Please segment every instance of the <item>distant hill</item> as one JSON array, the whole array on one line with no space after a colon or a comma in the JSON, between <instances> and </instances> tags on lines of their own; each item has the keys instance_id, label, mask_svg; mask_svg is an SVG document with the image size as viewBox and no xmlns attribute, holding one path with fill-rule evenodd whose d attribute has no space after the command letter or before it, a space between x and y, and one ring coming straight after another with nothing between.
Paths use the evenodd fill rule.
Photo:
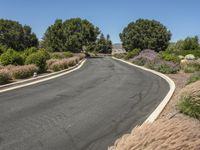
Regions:
<instances>
[{"instance_id":1,"label":"distant hill","mask_svg":"<svg viewBox=\"0 0 200 150\"><path fill-rule=\"evenodd\" d=\"M116 43L112 45L112 53L125 53L126 52L124 48L123 48L121 43Z\"/></svg>"}]
</instances>

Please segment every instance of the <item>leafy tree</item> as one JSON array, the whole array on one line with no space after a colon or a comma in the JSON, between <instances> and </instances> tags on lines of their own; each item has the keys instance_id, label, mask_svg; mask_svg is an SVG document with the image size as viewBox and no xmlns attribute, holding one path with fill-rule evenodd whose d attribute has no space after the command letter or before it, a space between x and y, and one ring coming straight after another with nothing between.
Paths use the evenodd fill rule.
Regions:
<instances>
[{"instance_id":1,"label":"leafy tree","mask_svg":"<svg viewBox=\"0 0 200 150\"><path fill-rule=\"evenodd\" d=\"M97 41L96 47L96 51L100 53L111 53L112 51L112 43L110 39L110 37L108 34L106 39L103 34L101 34L99 39Z\"/></svg>"},{"instance_id":2,"label":"leafy tree","mask_svg":"<svg viewBox=\"0 0 200 150\"><path fill-rule=\"evenodd\" d=\"M186 50L194 50L199 48L199 41L198 36L194 36L196 37L188 37L184 40L183 45L183 49Z\"/></svg>"},{"instance_id":3,"label":"leafy tree","mask_svg":"<svg viewBox=\"0 0 200 150\"><path fill-rule=\"evenodd\" d=\"M43 39L42 46L43 47L47 48L48 50L52 52L54 51L58 52L60 51L64 51L65 47L65 43L66 37L64 36L63 29L63 25L62 20L58 19L57 19L54 24L49 27L48 27L47 31L46 31Z\"/></svg>"},{"instance_id":4,"label":"leafy tree","mask_svg":"<svg viewBox=\"0 0 200 150\"><path fill-rule=\"evenodd\" d=\"M30 27L25 25L26 26L23 26L17 22L16 21L0 19L0 44L7 46L8 48L12 48L18 51L20 50L24 50L26 48L34 46L38 47L38 40L35 34L33 33L32 32Z\"/></svg>"},{"instance_id":5,"label":"leafy tree","mask_svg":"<svg viewBox=\"0 0 200 150\"><path fill-rule=\"evenodd\" d=\"M191 50L198 50L200 48L199 43L199 41L198 36L193 36L195 37L188 37L183 40L180 40L175 43L170 43L167 49L167 50L172 51L176 51Z\"/></svg>"},{"instance_id":6,"label":"leafy tree","mask_svg":"<svg viewBox=\"0 0 200 150\"><path fill-rule=\"evenodd\" d=\"M124 48L128 51L129 51L135 48L146 49L152 49L158 51L165 50L167 47L169 43L171 36L170 30L169 32L166 27L159 22L154 20L140 19L135 22L133 22L129 23L127 27L124 28L122 33L120 33L120 38L122 42Z\"/></svg>"},{"instance_id":7,"label":"leafy tree","mask_svg":"<svg viewBox=\"0 0 200 150\"><path fill-rule=\"evenodd\" d=\"M79 18L71 18L73 19L65 20L63 23L62 20L56 20L54 24L49 27L45 33L42 46L46 48L51 51L64 51L79 52L84 48L82 47L87 46L91 45L91 43L95 42L99 33L99 29L92 24L88 21L84 19L85 20L83 20Z\"/></svg>"}]
</instances>

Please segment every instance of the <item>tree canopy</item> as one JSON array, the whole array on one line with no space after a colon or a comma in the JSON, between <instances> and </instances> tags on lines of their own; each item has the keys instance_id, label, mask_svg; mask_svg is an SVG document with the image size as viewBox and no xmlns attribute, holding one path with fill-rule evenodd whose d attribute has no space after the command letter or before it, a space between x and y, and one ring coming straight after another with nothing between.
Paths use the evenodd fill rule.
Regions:
<instances>
[{"instance_id":1,"label":"tree canopy","mask_svg":"<svg viewBox=\"0 0 200 150\"><path fill-rule=\"evenodd\" d=\"M31 27L27 26L28 25L23 26L16 21L0 19L0 43L1 45L5 45L6 47L14 49L18 51L26 49L26 48L35 46L36 48L38 45L38 40L35 34L31 31Z\"/></svg>"},{"instance_id":2,"label":"tree canopy","mask_svg":"<svg viewBox=\"0 0 200 150\"><path fill-rule=\"evenodd\" d=\"M167 28L159 22L154 20L140 19L135 22L133 22L129 23L127 27L124 28L122 33L120 33L120 38L122 42L124 48L129 51L135 49L135 48L146 49L152 49L156 51L158 51L165 50L167 47L171 38L171 32L167 30Z\"/></svg>"},{"instance_id":3,"label":"tree canopy","mask_svg":"<svg viewBox=\"0 0 200 150\"><path fill-rule=\"evenodd\" d=\"M71 18L73 19L65 20L64 22L61 20L56 20L54 24L49 27L48 28L43 38L43 43L42 45L46 48L51 51L63 51L80 52L84 46L88 46L92 43L96 41L97 37L98 36L100 32L98 28L96 27L91 23L87 20L85 19L75 18Z\"/></svg>"},{"instance_id":4,"label":"tree canopy","mask_svg":"<svg viewBox=\"0 0 200 150\"><path fill-rule=\"evenodd\" d=\"M103 34L101 34L99 39L97 40L96 47L96 51L100 53L105 53L110 54L112 51L112 40L111 42L110 37L111 36L107 35L106 39Z\"/></svg>"}]
</instances>

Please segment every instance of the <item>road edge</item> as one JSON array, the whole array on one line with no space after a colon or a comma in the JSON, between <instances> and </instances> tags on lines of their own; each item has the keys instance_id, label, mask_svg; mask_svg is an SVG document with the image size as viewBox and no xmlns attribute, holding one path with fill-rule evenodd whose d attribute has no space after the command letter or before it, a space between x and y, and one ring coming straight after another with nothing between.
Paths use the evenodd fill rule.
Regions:
<instances>
[{"instance_id":1,"label":"road edge","mask_svg":"<svg viewBox=\"0 0 200 150\"><path fill-rule=\"evenodd\" d=\"M151 123L155 121L159 116L166 106L170 100L173 95L174 92L176 87L174 81L167 76L161 73L154 70L149 69L141 66L136 65L127 61L113 57L111 58L125 63L138 68L152 73L164 79L169 85L170 90L169 91L162 101L161 102L156 108L143 123L143 124L147 123Z\"/></svg>"},{"instance_id":2,"label":"road edge","mask_svg":"<svg viewBox=\"0 0 200 150\"><path fill-rule=\"evenodd\" d=\"M85 63L87 59L84 59L79 62L79 63L74 66L67 69L56 72L51 73L46 75L39 76L35 78L32 78L17 82L11 83L12 84L8 84L1 86L0 87L0 93L1 93L13 90L24 87L31 85L32 85L46 81L57 78L58 77L68 74L77 70L82 67L84 63Z\"/></svg>"}]
</instances>

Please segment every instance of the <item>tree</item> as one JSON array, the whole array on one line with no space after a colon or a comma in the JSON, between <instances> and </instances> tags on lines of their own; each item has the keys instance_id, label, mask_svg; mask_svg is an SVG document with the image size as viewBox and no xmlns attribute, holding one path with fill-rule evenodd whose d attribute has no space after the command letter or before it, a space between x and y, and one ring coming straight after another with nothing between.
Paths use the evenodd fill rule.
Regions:
<instances>
[{"instance_id":1,"label":"tree","mask_svg":"<svg viewBox=\"0 0 200 150\"><path fill-rule=\"evenodd\" d=\"M99 33L99 29L93 25L93 24L86 20L85 19L83 20L79 18L73 18L62 22L62 20L56 20L54 24L49 27L45 33L43 40L43 47L44 47L51 51L63 51L80 52L83 48L88 46L95 42Z\"/></svg>"},{"instance_id":2,"label":"tree","mask_svg":"<svg viewBox=\"0 0 200 150\"><path fill-rule=\"evenodd\" d=\"M122 42L123 47L128 51L130 51L136 48L145 49L152 49L156 51L158 51L165 50L167 47L171 38L171 34L170 31L168 31L166 27L159 22L154 20L140 19L135 22L133 22L129 23L127 27L124 28L122 33L120 33L120 38Z\"/></svg>"},{"instance_id":3,"label":"tree","mask_svg":"<svg viewBox=\"0 0 200 150\"><path fill-rule=\"evenodd\" d=\"M199 41L198 36L194 36L196 37L187 37L183 42L183 49L186 50L195 50L199 48Z\"/></svg>"},{"instance_id":4,"label":"tree","mask_svg":"<svg viewBox=\"0 0 200 150\"><path fill-rule=\"evenodd\" d=\"M14 49L18 51L23 50L29 47L37 47L38 45L38 40L35 34L33 33L32 32L30 27L26 25L24 26L15 21L9 20L0 19L0 44L7 46L9 48L10 48Z\"/></svg>"},{"instance_id":5,"label":"tree","mask_svg":"<svg viewBox=\"0 0 200 150\"><path fill-rule=\"evenodd\" d=\"M106 39L103 34L101 34L99 39L97 41L96 47L96 51L100 53L105 53L110 54L112 51L112 43L110 39L110 36L108 35L107 34Z\"/></svg>"}]
</instances>

